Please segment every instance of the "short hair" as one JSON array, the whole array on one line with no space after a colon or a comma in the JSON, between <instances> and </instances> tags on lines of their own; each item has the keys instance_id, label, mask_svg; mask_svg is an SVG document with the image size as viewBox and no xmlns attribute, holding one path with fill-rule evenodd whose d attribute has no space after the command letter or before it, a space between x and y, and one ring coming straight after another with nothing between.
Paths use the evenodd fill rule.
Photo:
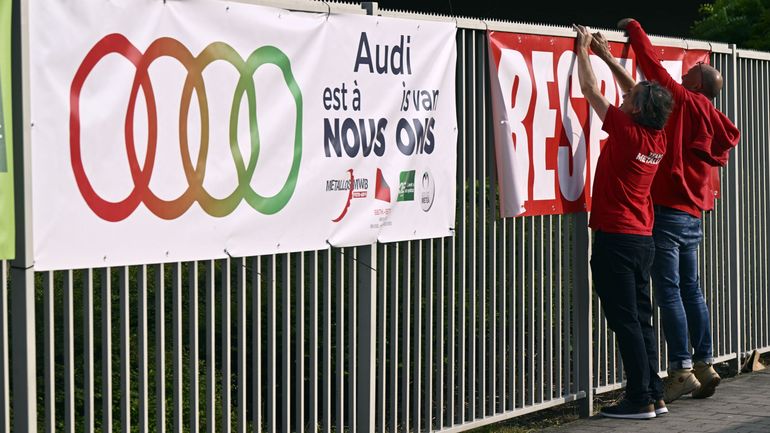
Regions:
<instances>
[{"instance_id":1,"label":"short hair","mask_svg":"<svg viewBox=\"0 0 770 433\"><path fill-rule=\"evenodd\" d=\"M671 93L665 88L655 81L643 81L639 83L643 88L636 93L633 102L636 112L634 119L638 124L658 130L663 129L673 108L674 103Z\"/></svg>"}]
</instances>

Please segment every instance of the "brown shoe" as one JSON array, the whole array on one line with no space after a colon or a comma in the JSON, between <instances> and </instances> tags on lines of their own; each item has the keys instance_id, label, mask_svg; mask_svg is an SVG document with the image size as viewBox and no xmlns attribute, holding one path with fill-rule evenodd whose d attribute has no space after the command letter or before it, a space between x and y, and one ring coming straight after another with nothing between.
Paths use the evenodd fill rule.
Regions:
<instances>
[{"instance_id":1,"label":"brown shoe","mask_svg":"<svg viewBox=\"0 0 770 433\"><path fill-rule=\"evenodd\" d=\"M654 404L654 409L656 416L660 416L661 415L666 414L669 412L664 401L665 400L656 400Z\"/></svg>"},{"instance_id":2,"label":"brown shoe","mask_svg":"<svg viewBox=\"0 0 770 433\"><path fill-rule=\"evenodd\" d=\"M664 382L664 399L666 403L670 403L684 395L694 392L700 387L700 383L694 374L693 374L691 369L678 369L669 372L669 375Z\"/></svg>"},{"instance_id":3,"label":"brown shoe","mask_svg":"<svg viewBox=\"0 0 770 433\"><path fill-rule=\"evenodd\" d=\"M715 389L721 381L721 378L711 364L707 364L701 361L697 361L692 369L695 376L700 384L700 387L692 392L692 398L701 399L710 397L715 393Z\"/></svg>"}]
</instances>

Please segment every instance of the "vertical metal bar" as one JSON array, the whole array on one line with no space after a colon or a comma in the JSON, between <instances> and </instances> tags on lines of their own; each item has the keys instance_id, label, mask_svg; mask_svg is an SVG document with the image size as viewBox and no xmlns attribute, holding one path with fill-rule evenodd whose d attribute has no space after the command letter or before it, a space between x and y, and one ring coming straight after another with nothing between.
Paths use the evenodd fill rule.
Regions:
<instances>
[{"instance_id":1,"label":"vertical metal bar","mask_svg":"<svg viewBox=\"0 0 770 433\"><path fill-rule=\"evenodd\" d=\"M54 276L52 271L44 273L44 304L43 308L44 328L44 382L45 412L44 429L45 433L55 433L56 429L56 396L55 339L55 297ZM109 343L108 339L105 343Z\"/></svg>"},{"instance_id":2,"label":"vertical metal bar","mask_svg":"<svg viewBox=\"0 0 770 433\"><path fill-rule=\"evenodd\" d=\"M741 287L741 245L741 226L740 222L741 212L740 208L741 204L739 194L740 176L742 168L741 163L741 145L734 150L735 156L732 166L728 166L727 189L732 199L728 205L729 233L732 242L729 243L729 253L728 257L729 263L730 309L731 337L732 343L731 350L737 355L734 364L737 369L740 365L740 360L743 347L742 342L741 312L742 306ZM738 112L738 79L733 79L730 85L732 92L732 99L731 103L735 116L733 120L737 125L739 121ZM732 55L731 60L734 77L739 77L737 47L731 44Z\"/></svg>"},{"instance_id":3,"label":"vertical metal bar","mask_svg":"<svg viewBox=\"0 0 770 433\"><path fill-rule=\"evenodd\" d=\"M182 263L174 263L171 267L172 278L171 282L172 298L172 330L173 398L173 432L181 433L183 429L183 357L182 353L183 335L182 283ZM188 311L192 323L193 310L193 292L197 293L197 278L190 277L188 281L190 292L190 307ZM197 347L193 351L193 334L189 332L190 349L189 356L191 364L198 358ZM193 381L191 379L189 400L192 402L197 395L197 387L192 386ZM197 376L197 367L194 371L192 364L188 367L191 376ZM189 265L190 273L194 274L195 262ZM165 338L158 337L159 343L165 346ZM157 385L165 389L165 382ZM163 299L159 299L159 306ZM157 395L161 395L160 390Z\"/></svg>"},{"instance_id":4,"label":"vertical metal bar","mask_svg":"<svg viewBox=\"0 0 770 433\"><path fill-rule=\"evenodd\" d=\"M268 266L263 270L267 283L267 335L268 339L267 344L267 390L265 398L267 403L266 414L266 430L270 432L277 432L277 389L278 385L277 380L277 334L276 330L277 298L276 269L277 257L274 255L268 258Z\"/></svg>"},{"instance_id":5,"label":"vertical metal bar","mask_svg":"<svg viewBox=\"0 0 770 433\"><path fill-rule=\"evenodd\" d=\"M300 433L304 432L305 418L305 403L304 382L305 378L304 363L305 354L304 350L305 338L305 312L304 308L305 296L304 273L305 265L304 254L300 253L295 255L295 264L296 268L295 281L296 289L295 312L296 318L295 337L296 346L294 355L296 376L294 397L295 425L293 430Z\"/></svg>"},{"instance_id":6,"label":"vertical metal bar","mask_svg":"<svg viewBox=\"0 0 770 433\"><path fill-rule=\"evenodd\" d=\"M236 283L237 293L235 302L237 314L237 413L237 433L246 433L247 429L246 411L247 399L247 374L248 369L246 351L248 346L246 342L247 331L246 310L247 305L246 290L246 262L244 258L238 258L233 260L236 271Z\"/></svg>"},{"instance_id":7,"label":"vertical metal bar","mask_svg":"<svg viewBox=\"0 0 770 433\"><path fill-rule=\"evenodd\" d=\"M263 351L262 344L262 289L265 279L262 273L264 269L261 265L261 260L259 256L252 259L252 315L253 336L251 345L253 364L253 378L252 382L253 392L253 404L252 408L253 414L253 431L258 432L263 431L262 402L262 355Z\"/></svg>"},{"instance_id":8,"label":"vertical metal bar","mask_svg":"<svg viewBox=\"0 0 770 433\"><path fill-rule=\"evenodd\" d=\"M575 360L577 391L585 393L585 397L580 400L579 409L581 418L593 415L593 395L592 360L593 350L591 337L592 333L592 322L591 271L589 264L589 258L591 253L590 236L588 226L588 213L579 213L574 216L575 222L573 268L574 275L573 302L575 306L574 323L575 333L575 346L578 353Z\"/></svg>"},{"instance_id":9,"label":"vertical metal bar","mask_svg":"<svg viewBox=\"0 0 770 433\"><path fill-rule=\"evenodd\" d=\"M37 431L37 385L35 295L32 244L31 156L30 95L29 80L23 79L12 90L12 112L21 114L13 116L13 152L15 156L13 171L15 191L14 200L14 212L16 240L16 258L11 261L11 295L10 306L14 314L10 317L11 345L9 353L13 354L11 361L12 393L13 423L14 431L28 433ZM20 7L12 7L11 33L19 36L12 40L12 55L11 64L12 74L17 77L29 77L29 44L29 1L14 2Z\"/></svg>"},{"instance_id":10,"label":"vertical metal bar","mask_svg":"<svg viewBox=\"0 0 770 433\"><path fill-rule=\"evenodd\" d=\"M544 222L547 216L536 217L536 268L537 276L535 279L535 288L536 292L535 301L536 306L533 310L533 319L535 323L536 332L534 334L537 338L535 357L535 368L534 375L536 382L536 387L535 398L537 402L543 402L544 398L544 338L545 340L544 325L545 308L544 301L544 294L548 276L545 261L546 254L544 249L546 249L544 236L545 230Z\"/></svg>"},{"instance_id":11,"label":"vertical metal bar","mask_svg":"<svg viewBox=\"0 0 770 433\"><path fill-rule=\"evenodd\" d=\"M526 241L526 218L521 217L516 219L517 233L517 249L518 253L516 286L517 290L516 297L516 305L517 325L515 329L516 333L516 350L517 358L515 364L517 375L517 391L519 404L520 408L526 405L526 398L525 359L526 355L525 342L526 327L525 302L527 290L525 279L527 277L525 239Z\"/></svg>"},{"instance_id":12,"label":"vertical metal bar","mask_svg":"<svg viewBox=\"0 0 770 433\"><path fill-rule=\"evenodd\" d=\"M148 432L148 379L147 381L148 367L147 332L147 266L141 264L137 278L138 292L138 336L138 358L139 362L138 369L138 385L139 401L138 414L139 418L138 423L138 429L140 433L144 433Z\"/></svg>"},{"instance_id":13,"label":"vertical metal bar","mask_svg":"<svg viewBox=\"0 0 770 433\"><path fill-rule=\"evenodd\" d=\"M75 406L74 359L74 321L73 300L74 296L73 277L72 270L64 271L64 277L62 285L63 299L63 322L64 385L64 413L65 417L64 426L64 431L68 433L74 433L75 429Z\"/></svg>"},{"instance_id":14,"label":"vertical metal bar","mask_svg":"<svg viewBox=\"0 0 770 433\"><path fill-rule=\"evenodd\" d=\"M215 415L216 392L215 347L215 331L216 325L215 318L215 264L213 260L207 260L205 264L206 311L206 400L206 424L208 433L217 433Z\"/></svg>"},{"instance_id":15,"label":"vertical metal bar","mask_svg":"<svg viewBox=\"0 0 770 433\"><path fill-rule=\"evenodd\" d=\"M437 393L437 399L436 406L437 410L436 419L437 423L435 427L440 430L445 426L445 413L448 411L445 402L449 399L444 396L448 392L445 383L446 325L445 326L447 302L446 289L447 286L445 276L446 270L445 239L438 239L435 243L438 249L438 259L436 263L435 275L437 276L437 285L439 313L437 328L439 332L438 340L437 371L438 384L436 385ZM453 388L449 388L450 394Z\"/></svg>"},{"instance_id":16,"label":"vertical metal bar","mask_svg":"<svg viewBox=\"0 0 770 433\"><path fill-rule=\"evenodd\" d=\"M387 407L387 338L386 334L387 322L387 290L388 286L386 282L387 270L387 257L385 254L386 246L379 243L374 246L377 249L376 254L376 265L373 265L376 271L376 283L375 287L377 316L380 319L376 321L377 360L376 361L376 382L377 394L375 412L375 432L386 433Z\"/></svg>"},{"instance_id":17,"label":"vertical metal bar","mask_svg":"<svg viewBox=\"0 0 770 433\"><path fill-rule=\"evenodd\" d=\"M411 242L403 242L400 250L399 265L401 269L402 280L401 285L404 291L401 309L403 313L402 343L402 366L401 378L402 380L400 388L402 393L400 398L402 406L402 424L406 430L409 428L410 412L410 362L411 348L410 343L411 323L411 276L408 265L410 257L411 247Z\"/></svg>"},{"instance_id":18,"label":"vertical metal bar","mask_svg":"<svg viewBox=\"0 0 770 433\"><path fill-rule=\"evenodd\" d=\"M10 313L7 292L8 288L7 284L8 278L7 264L5 260L0 260L0 430L10 433L10 422L11 418L10 409L10 399L9 352L9 341L10 334L8 326L8 317ZM48 394L46 394L46 402L48 399Z\"/></svg>"},{"instance_id":19,"label":"vertical metal bar","mask_svg":"<svg viewBox=\"0 0 770 433\"><path fill-rule=\"evenodd\" d=\"M344 330L345 316L344 312L345 306L345 293L343 285L343 275L346 270L342 255L342 249L333 249L334 260L335 276L333 284L336 291L336 324L335 335L336 345L335 362L336 366L335 379L335 388L337 395L333 398L337 403L335 414L337 431L341 432L345 430L345 393L344 381L345 367L344 363L345 357L345 349Z\"/></svg>"},{"instance_id":20,"label":"vertical metal bar","mask_svg":"<svg viewBox=\"0 0 770 433\"><path fill-rule=\"evenodd\" d=\"M200 392L199 380L200 374L198 360L200 355L199 344L199 311L198 307L199 303L199 282L198 262L190 262L188 265L189 279L189 329L190 351L190 364L189 368L190 380L190 433L196 433L199 431ZM179 351L175 355L180 362L179 375L182 376L181 357L181 348L177 344L174 351ZM178 407L180 411L180 419L183 398L180 385L180 395L175 403ZM174 309L178 312L181 326L181 299L179 304ZM178 295L181 298L181 289L177 289ZM181 426L181 420L177 425Z\"/></svg>"},{"instance_id":21,"label":"vertical metal bar","mask_svg":"<svg viewBox=\"0 0 770 433\"><path fill-rule=\"evenodd\" d=\"M155 354L156 358L155 377L156 419L156 426L154 430L158 433L165 433L166 429L166 351L165 342L166 338L165 291L165 266L161 264L153 266L154 272L154 285L156 293L155 306Z\"/></svg>"},{"instance_id":22,"label":"vertical metal bar","mask_svg":"<svg viewBox=\"0 0 770 433\"><path fill-rule=\"evenodd\" d=\"M332 316L332 249L322 252L323 271L321 277L321 285L323 289L323 349L322 353L323 361L322 369L323 383L322 397L323 405L323 418L321 426L321 431L326 432L331 432L332 426Z\"/></svg>"},{"instance_id":23,"label":"vertical metal bar","mask_svg":"<svg viewBox=\"0 0 770 433\"><path fill-rule=\"evenodd\" d=\"M468 30L459 31L458 42L459 51L458 55L457 86L457 94L462 96L458 109L458 141L457 184L461 186L458 190L459 221L455 238L456 242L457 259L456 264L457 280L460 285L459 290L459 296L460 310L458 319L460 323L459 342L459 355L456 359L458 364L456 374L458 382L458 396L456 404L458 417L453 418L453 423L463 423L466 418L466 335L466 281L467 257L466 250L467 222L466 169L467 133L466 129L467 117L467 58L466 41Z\"/></svg>"},{"instance_id":24,"label":"vertical metal bar","mask_svg":"<svg viewBox=\"0 0 770 433\"><path fill-rule=\"evenodd\" d=\"M562 234L565 230L563 216L558 216L555 230L553 238L553 249L555 252L555 262L553 267L554 271L555 293L556 298L554 302L554 316L557 323L552 327L556 337L555 349L556 382L554 388L558 395L568 395L563 384L569 380L564 380L568 370L564 369L563 354L567 349L563 346L562 331L564 323L562 317L563 288L567 285L562 283L562 266L566 265L562 260L563 251L562 240Z\"/></svg>"},{"instance_id":25,"label":"vertical metal bar","mask_svg":"<svg viewBox=\"0 0 770 433\"><path fill-rule=\"evenodd\" d=\"M310 308L308 329L310 330L309 341L309 349L308 353L309 357L309 393L308 400L310 404L308 408L308 425L313 433L318 431L319 421L319 358L318 354L319 344L319 321L318 317L319 307L319 277L318 272L320 268L319 255L319 251L315 251L310 254L310 259L307 267L310 284L309 290L310 294L309 304Z\"/></svg>"},{"instance_id":26,"label":"vertical metal bar","mask_svg":"<svg viewBox=\"0 0 770 433\"><path fill-rule=\"evenodd\" d=\"M109 268L103 268L100 273L102 293L101 298L101 329L102 351L101 355L102 361L102 419L101 428L103 432L108 433L113 430L113 423L112 406L113 402L112 379L112 306L111 273ZM46 274L48 278L46 289L52 289L52 276L50 272ZM51 378L53 381L53 360L50 359L51 364L46 363L46 369L51 368ZM51 291L50 306L50 314L53 315L53 300ZM53 340L51 341L50 354L53 355ZM53 433L53 423L50 430L46 429L46 433ZM50 328L51 338L53 338L53 328ZM53 392L53 382L50 390ZM53 401L53 394L49 395ZM48 325L45 329L48 333ZM45 393L48 397L48 389ZM50 301L47 297L46 303ZM53 422L53 415L50 421Z\"/></svg>"},{"instance_id":27,"label":"vertical metal bar","mask_svg":"<svg viewBox=\"0 0 770 433\"><path fill-rule=\"evenodd\" d=\"M356 431L367 432L374 432L375 420L376 381L376 335L377 311L376 304L377 272L368 264L375 264L377 259L377 247L369 245L356 248L356 257L358 261L356 268L357 304L357 336L356 401Z\"/></svg>"},{"instance_id":28,"label":"vertical metal bar","mask_svg":"<svg viewBox=\"0 0 770 433\"><path fill-rule=\"evenodd\" d=\"M125 267L121 267L119 271L120 307L120 353L121 363L120 367L121 385L121 431L126 432L131 431L131 403L130 386L131 382L130 331L130 308L129 268Z\"/></svg>"},{"instance_id":29,"label":"vertical metal bar","mask_svg":"<svg viewBox=\"0 0 770 433\"><path fill-rule=\"evenodd\" d=\"M221 301L222 317L221 321L222 331L221 351L222 363L222 384L221 397L222 401L221 414L221 421L222 427L218 430L226 433L230 432L232 427L232 422L231 418L232 412L232 399L231 386L232 382L231 365L232 344L231 331L231 285L230 268L231 260L229 257L220 261L221 279ZM212 328L215 322L211 321Z\"/></svg>"},{"instance_id":30,"label":"vertical metal bar","mask_svg":"<svg viewBox=\"0 0 770 433\"><path fill-rule=\"evenodd\" d=\"M504 409L507 411L513 410L516 406L516 360L517 354L515 349L516 339L516 293L517 289L516 284L517 274L516 269L516 237L517 233L513 219L507 219L506 224L508 228L505 242L507 253L505 257L505 265L508 270L504 281L507 298L507 309L508 311L506 323L507 335L506 357L507 365L507 378L506 385L508 397L508 401Z\"/></svg>"},{"instance_id":31,"label":"vertical metal bar","mask_svg":"<svg viewBox=\"0 0 770 433\"><path fill-rule=\"evenodd\" d=\"M526 310L528 336L527 343L527 394L526 403L530 405L534 404L536 396L535 377L536 373L535 370L535 346L536 320L535 315L536 281L537 277L535 264L536 256L536 246L535 241L536 223L539 217L528 217L527 222L528 229L527 234L527 260L528 260L526 273L527 283L527 297Z\"/></svg>"},{"instance_id":32,"label":"vertical metal bar","mask_svg":"<svg viewBox=\"0 0 770 433\"><path fill-rule=\"evenodd\" d=\"M83 306L84 346L83 350L84 356L84 403L83 428L87 431L93 431L95 414L94 399L94 323L93 292L93 270L89 268L83 271L83 291L84 289Z\"/></svg>"},{"instance_id":33,"label":"vertical metal bar","mask_svg":"<svg viewBox=\"0 0 770 433\"><path fill-rule=\"evenodd\" d=\"M433 354L434 336L433 331L434 311L434 288L431 264L433 264L433 240L425 240L419 242L425 251L425 256L422 267L426 301L424 303L426 311L426 316L424 320L425 328L424 339L420 339L424 342L424 351L425 351L423 371L424 381L424 402L423 410L424 428L429 431L433 430L432 422L433 418L432 408L433 400Z\"/></svg>"},{"instance_id":34,"label":"vertical metal bar","mask_svg":"<svg viewBox=\"0 0 770 433\"><path fill-rule=\"evenodd\" d=\"M400 343L398 334L399 318L399 311L403 311L398 305L400 285L398 283L398 258L399 244L393 244L387 247L388 284L390 299L389 346L389 374L390 398L389 411L390 431L394 432L397 431L398 421L398 414L399 390L398 383L399 347Z\"/></svg>"},{"instance_id":35,"label":"vertical metal bar","mask_svg":"<svg viewBox=\"0 0 770 433\"><path fill-rule=\"evenodd\" d=\"M292 358L291 341L291 318L290 314L291 308L291 292L292 288L291 279L292 272L291 270L292 260L290 254L282 254L279 256L281 261L280 283L282 298L281 302L283 311L281 317L281 331L282 335L281 346L281 370L282 374L281 381L281 397L280 401L281 409L281 431L287 432L291 431L291 421L290 417L291 407L291 366L290 362Z\"/></svg>"},{"instance_id":36,"label":"vertical metal bar","mask_svg":"<svg viewBox=\"0 0 770 433\"><path fill-rule=\"evenodd\" d=\"M446 240L447 262L447 279L446 288L449 298L447 332L448 336L447 373L447 378L448 384L447 388L446 415L446 426L453 426L455 422L455 397L457 392L456 387L457 364L456 349L457 322L456 289L457 291L456 279L458 276L456 273L455 252L454 248L456 236Z\"/></svg>"},{"instance_id":37,"label":"vertical metal bar","mask_svg":"<svg viewBox=\"0 0 770 433\"><path fill-rule=\"evenodd\" d=\"M423 300L423 269L421 257L422 257L422 241L412 241L413 247L413 254L411 258L413 277L414 299L414 307L415 315L413 328L415 335L412 344L412 350L414 354L413 373L414 392L413 405L413 412L414 428L416 432L421 431L422 418L421 415L422 409L421 404L423 395L422 384L423 375L422 370L423 356L422 352Z\"/></svg>"}]
</instances>

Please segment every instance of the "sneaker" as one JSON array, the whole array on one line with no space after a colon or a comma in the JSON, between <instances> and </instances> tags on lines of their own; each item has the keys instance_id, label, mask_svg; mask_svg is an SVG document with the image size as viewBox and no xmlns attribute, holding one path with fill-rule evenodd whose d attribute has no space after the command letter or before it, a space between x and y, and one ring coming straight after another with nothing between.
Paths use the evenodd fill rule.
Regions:
<instances>
[{"instance_id":1,"label":"sneaker","mask_svg":"<svg viewBox=\"0 0 770 433\"><path fill-rule=\"evenodd\" d=\"M663 399L660 400L656 400L654 404L654 408L656 416L660 416L661 415L666 414L669 412Z\"/></svg>"},{"instance_id":2,"label":"sneaker","mask_svg":"<svg viewBox=\"0 0 770 433\"><path fill-rule=\"evenodd\" d=\"M664 382L664 399L666 403L670 403L684 395L694 392L700 387L700 383L694 374L693 374L691 369L679 369L670 371L669 375Z\"/></svg>"},{"instance_id":3,"label":"sneaker","mask_svg":"<svg viewBox=\"0 0 770 433\"><path fill-rule=\"evenodd\" d=\"M648 419L657 417L653 404L649 404L641 406L633 403L627 399L623 399L617 404L605 407L601 409L600 414L605 417L613 418L632 419Z\"/></svg>"},{"instance_id":4,"label":"sneaker","mask_svg":"<svg viewBox=\"0 0 770 433\"><path fill-rule=\"evenodd\" d=\"M721 378L711 364L707 364L701 361L697 361L692 369L695 376L700 383L700 388L692 392L692 397L699 399L711 397L715 393L715 389L721 381Z\"/></svg>"}]
</instances>

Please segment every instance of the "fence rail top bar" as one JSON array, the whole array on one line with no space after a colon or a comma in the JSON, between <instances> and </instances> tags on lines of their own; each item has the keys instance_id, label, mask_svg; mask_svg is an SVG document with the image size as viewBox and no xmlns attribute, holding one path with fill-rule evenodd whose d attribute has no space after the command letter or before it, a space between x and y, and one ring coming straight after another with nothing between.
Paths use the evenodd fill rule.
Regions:
<instances>
[{"instance_id":1,"label":"fence rail top bar","mask_svg":"<svg viewBox=\"0 0 770 433\"><path fill-rule=\"evenodd\" d=\"M342 3L330 1L312 0L232 0L234 2L279 8L282 9L306 12L333 13L360 14L365 14L366 12L359 3Z\"/></svg>"},{"instance_id":2,"label":"fence rail top bar","mask_svg":"<svg viewBox=\"0 0 770 433\"><path fill-rule=\"evenodd\" d=\"M764 60L770 60L770 53L766 52L762 52L748 49L738 49L737 51L738 57L743 58L749 59Z\"/></svg>"},{"instance_id":3,"label":"fence rail top bar","mask_svg":"<svg viewBox=\"0 0 770 433\"><path fill-rule=\"evenodd\" d=\"M384 16L449 22L453 22L460 28L478 30L488 30L562 37L575 37L575 32L569 27L556 25L513 22L494 20L484 20L476 18L460 17L454 17L442 15L435 15L395 10L379 9L379 14ZM684 39L651 35L650 39L654 45L677 47L689 49L700 49L712 51L716 53L731 53L729 45L724 43ZM608 40L616 42L627 42L628 38L619 30L591 27L592 30L598 30L604 33Z\"/></svg>"}]
</instances>

